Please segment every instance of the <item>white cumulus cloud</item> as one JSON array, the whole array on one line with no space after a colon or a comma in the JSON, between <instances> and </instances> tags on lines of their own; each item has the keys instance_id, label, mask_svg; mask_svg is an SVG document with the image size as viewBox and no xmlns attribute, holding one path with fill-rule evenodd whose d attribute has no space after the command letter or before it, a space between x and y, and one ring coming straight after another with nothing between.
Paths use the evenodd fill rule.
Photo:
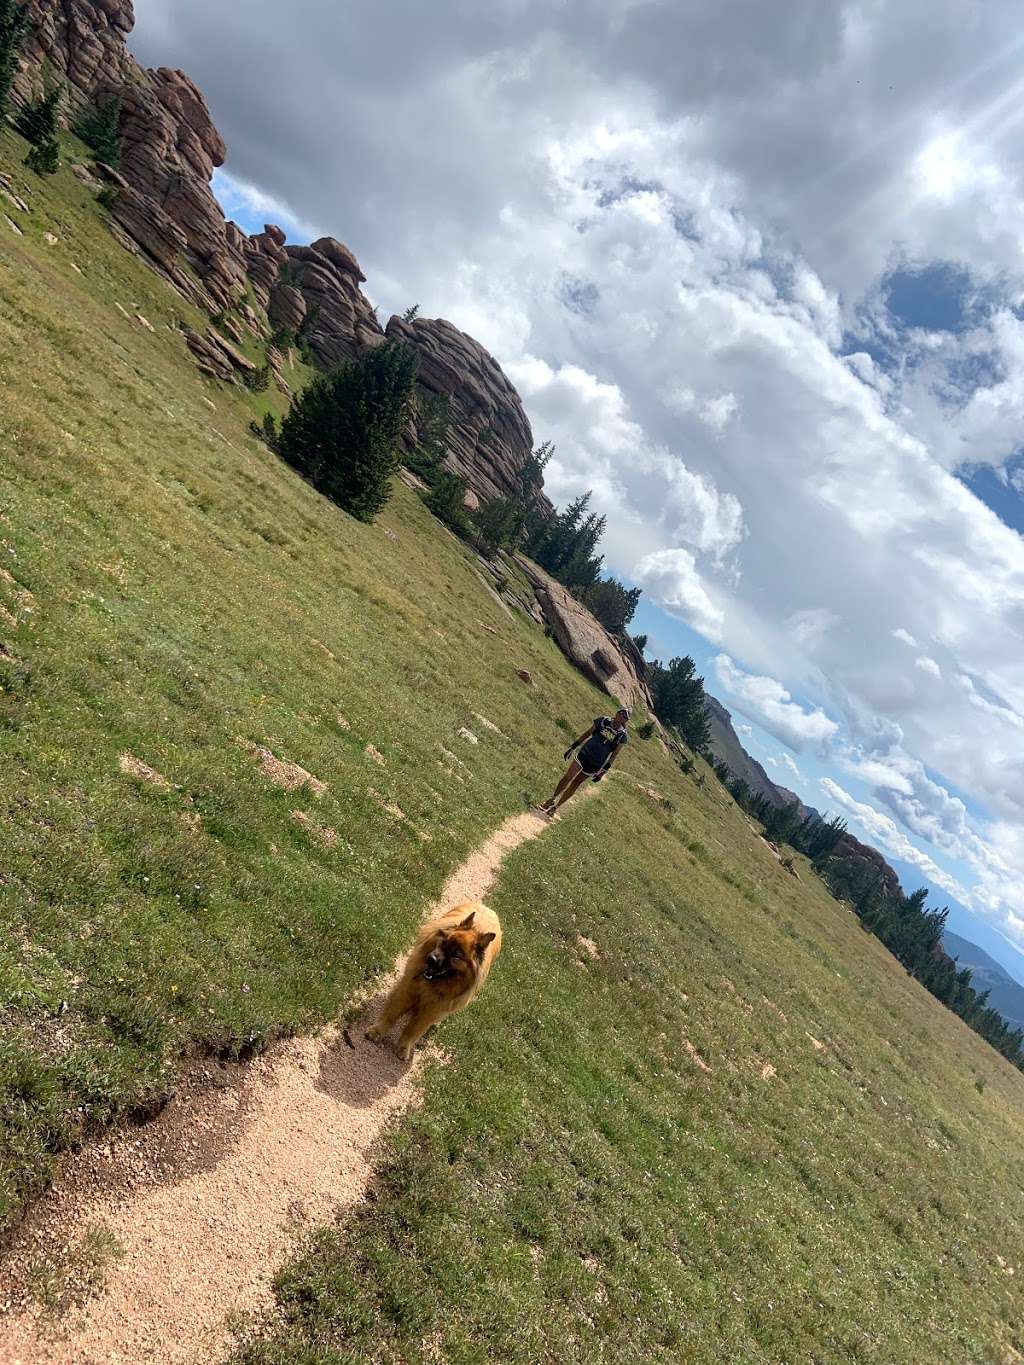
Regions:
<instances>
[{"instance_id":1,"label":"white cumulus cloud","mask_svg":"<svg viewBox=\"0 0 1024 1365\"><path fill-rule=\"evenodd\" d=\"M772 678L743 672L726 654L719 654L715 660L716 673L720 685L739 709L769 732L797 751L809 745L822 745L837 734L839 726L818 707L802 707L779 682Z\"/></svg>"}]
</instances>

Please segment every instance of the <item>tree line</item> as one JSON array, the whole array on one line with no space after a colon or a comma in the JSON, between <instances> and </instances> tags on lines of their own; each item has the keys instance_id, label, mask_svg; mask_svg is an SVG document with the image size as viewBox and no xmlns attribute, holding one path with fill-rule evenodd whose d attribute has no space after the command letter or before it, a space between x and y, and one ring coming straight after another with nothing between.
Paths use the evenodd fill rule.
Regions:
<instances>
[{"instance_id":1,"label":"tree line","mask_svg":"<svg viewBox=\"0 0 1024 1365\"><path fill-rule=\"evenodd\" d=\"M893 892L879 868L864 860L827 857L819 860L819 871L833 895L851 905L864 928L877 936L915 979L1012 1063L1024 1071L1024 1030L1014 1029L996 1009L987 1004L989 991L975 991L969 967L960 969L942 947L942 936L949 910L927 908L927 890L921 889L908 896Z\"/></svg>"}]
</instances>

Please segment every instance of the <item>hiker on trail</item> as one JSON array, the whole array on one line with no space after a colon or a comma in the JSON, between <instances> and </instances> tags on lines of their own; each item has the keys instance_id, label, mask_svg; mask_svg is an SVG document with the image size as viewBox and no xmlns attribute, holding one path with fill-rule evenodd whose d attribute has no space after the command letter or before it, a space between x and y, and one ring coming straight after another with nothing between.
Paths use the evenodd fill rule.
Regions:
<instances>
[{"instance_id":1,"label":"hiker on trail","mask_svg":"<svg viewBox=\"0 0 1024 1365\"><path fill-rule=\"evenodd\" d=\"M626 708L620 708L613 718L602 716L595 719L592 726L571 744L564 754L564 761L572 760L551 798L538 808L550 817L572 797L586 779L597 783L607 774L628 737L626 729L629 713ZM580 753L572 757L578 748Z\"/></svg>"}]
</instances>

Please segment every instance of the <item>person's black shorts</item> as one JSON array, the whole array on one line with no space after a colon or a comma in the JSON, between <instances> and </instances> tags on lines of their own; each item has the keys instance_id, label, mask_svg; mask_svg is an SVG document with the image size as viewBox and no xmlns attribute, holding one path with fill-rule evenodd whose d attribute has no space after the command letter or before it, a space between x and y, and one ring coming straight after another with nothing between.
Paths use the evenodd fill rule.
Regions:
<instances>
[{"instance_id":1,"label":"person's black shorts","mask_svg":"<svg viewBox=\"0 0 1024 1365\"><path fill-rule=\"evenodd\" d=\"M606 747L600 738L595 745L594 740L599 737L592 736L581 748L577 756L577 760L584 773L593 778L604 766L608 756Z\"/></svg>"}]
</instances>

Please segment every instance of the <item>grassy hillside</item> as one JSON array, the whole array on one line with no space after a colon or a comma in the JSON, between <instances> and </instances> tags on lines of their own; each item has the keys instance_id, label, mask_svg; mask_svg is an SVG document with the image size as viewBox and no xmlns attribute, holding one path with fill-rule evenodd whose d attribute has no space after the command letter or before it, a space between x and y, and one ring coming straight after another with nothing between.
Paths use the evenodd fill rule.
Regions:
<instances>
[{"instance_id":1,"label":"grassy hillside","mask_svg":"<svg viewBox=\"0 0 1024 1365\"><path fill-rule=\"evenodd\" d=\"M0 1216L8 1220L46 1177L53 1153L114 1116L154 1103L190 1051L239 1051L328 1018L367 975L389 964L452 866L504 817L553 784L564 732L604 705L533 625L507 615L483 589L467 554L402 487L379 524L365 528L319 498L248 436L251 398L202 384L170 323L190 310L111 241L87 190L66 173L45 185L30 178L33 212L18 237L0 220L0 645L0 1002ZM785 873L712 778L700 789L653 743L633 742L612 781L509 863L493 901L506 926L506 949L481 1001L443 1032L452 1064L427 1073L425 1105L388 1139L371 1202L345 1227L321 1234L281 1279L281 1319L239 1350L244 1361L1012 1361L1024 1346L1019 1284L1024 1268L1024 1079L915 985L800 864L799 880ZM328 784L283 791L267 778L254 744ZM4 170L21 160L15 138L0 142ZM121 770L127 753L166 782Z\"/></svg>"},{"instance_id":2,"label":"grassy hillside","mask_svg":"<svg viewBox=\"0 0 1024 1365\"><path fill-rule=\"evenodd\" d=\"M0 993L6 1005L0 1072L0 1217L9 1217L45 1174L51 1154L90 1126L162 1095L183 1050L238 1050L326 1018L367 974L388 965L450 868L502 819L552 783L564 741L556 720L594 713L594 695L537 629L507 615L483 589L467 554L402 486L378 525L362 526L316 495L247 434L253 399L202 383L170 322L190 310L111 240L89 193L66 171L54 181L25 180L34 211L18 238L0 221L0 369L5 401L0 443L0 748L2 768ZM325 794L277 789L247 745L262 746L329 785ZM165 788L120 771L126 752L167 779ZM292 816L295 809L338 837L329 849ZM514 673L528 667L537 683L528 690Z\"/></svg>"}]
</instances>

